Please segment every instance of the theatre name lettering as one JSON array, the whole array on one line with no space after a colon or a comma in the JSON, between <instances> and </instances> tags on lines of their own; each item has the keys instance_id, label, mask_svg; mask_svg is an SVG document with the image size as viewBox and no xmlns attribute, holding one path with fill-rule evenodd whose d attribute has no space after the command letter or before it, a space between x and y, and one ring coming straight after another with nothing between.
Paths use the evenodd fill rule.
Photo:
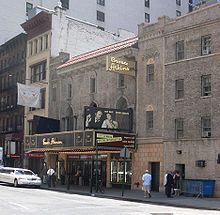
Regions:
<instances>
[{"instance_id":1,"label":"theatre name lettering","mask_svg":"<svg viewBox=\"0 0 220 215\"><path fill-rule=\"evenodd\" d=\"M64 143L61 141L59 141L54 138L49 139L51 138L44 138L43 141L43 145L61 145Z\"/></svg>"},{"instance_id":2,"label":"theatre name lettering","mask_svg":"<svg viewBox=\"0 0 220 215\"><path fill-rule=\"evenodd\" d=\"M135 66L136 66L135 62L125 60L116 58L111 56L106 56L106 71L115 72L122 73L120 74L125 74L133 76L135 76Z\"/></svg>"},{"instance_id":3,"label":"theatre name lettering","mask_svg":"<svg viewBox=\"0 0 220 215\"><path fill-rule=\"evenodd\" d=\"M132 135L126 135L114 134L100 133L96 133L96 141L99 147L100 146L108 146L119 147L123 147L125 146L130 148L134 148L135 144L135 137Z\"/></svg>"}]
</instances>

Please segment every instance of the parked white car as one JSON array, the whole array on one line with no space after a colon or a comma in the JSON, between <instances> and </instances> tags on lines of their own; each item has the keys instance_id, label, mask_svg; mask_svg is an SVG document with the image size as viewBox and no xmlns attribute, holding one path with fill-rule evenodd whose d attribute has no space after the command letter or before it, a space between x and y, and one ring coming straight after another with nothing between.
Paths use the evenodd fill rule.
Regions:
<instances>
[{"instance_id":1,"label":"parked white car","mask_svg":"<svg viewBox=\"0 0 220 215\"><path fill-rule=\"evenodd\" d=\"M41 178L39 177L31 171L27 169L18 168L8 167L2 167L4 168L0 168L0 182L2 182L12 184L16 187L20 185L28 185L33 186L40 187L41 183Z\"/></svg>"}]
</instances>

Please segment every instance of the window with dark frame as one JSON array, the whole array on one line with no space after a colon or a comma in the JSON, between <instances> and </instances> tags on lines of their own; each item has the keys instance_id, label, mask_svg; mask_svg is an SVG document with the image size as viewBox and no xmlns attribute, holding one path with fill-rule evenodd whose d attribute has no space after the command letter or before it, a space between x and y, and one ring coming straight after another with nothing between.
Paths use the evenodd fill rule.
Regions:
<instances>
[{"instance_id":1,"label":"window with dark frame","mask_svg":"<svg viewBox=\"0 0 220 215\"><path fill-rule=\"evenodd\" d=\"M150 23L150 14L146 13L145 14L145 21L146 23Z\"/></svg>"},{"instance_id":2,"label":"window with dark frame","mask_svg":"<svg viewBox=\"0 0 220 215\"><path fill-rule=\"evenodd\" d=\"M176 11L176 17L182 16L181 15L181 11L177 10Z\"/></svg>"},{"instance_id":3,"label":"window with dark frame","mask_svg":"<svg viewBox=\"0 0 220 215\"><path fill-rule=\"evenodd\" d=\"M33 54L33 44L32 40L29 44L29 56L32 56Z\"/></svg>"},{"instance_id":4,"label":"window with dark frame","mask_svg":"<svg viewBox=\"0 0 220 215\"><path fill-rule=\"evenodd\" d=\"M146 77L146 81L149 82L155 81L154 80L154 64L151 64L147 65Z\"/></svg>"},{"instance_id":5,"label":"window with dark frame","mask_svg":"<svg viewBox=\"0 0 220 215\"><path fill-rule=\"evenodd\" d=\"M202 137L209 138L207 137L211 137L211 120L210 116L204 116L206 117L201 117L201 125L202 129L201 127L202 133Z\"/></svg>"},{"instance_id":6,"label":"window with dark frame","mask_svg":"<svg viewBox=\"0 0 220 215\"><path fill-rule=\"evenodd\" d=\"M175 119L175 133L176 139L182 139L184 136L184 122L182 118L177 118L179 119Z\"/></svg>"},{"instance_id":7,"label":"window with dark frame","mask_svg":"<svg viewBox=\"0 0 220 215\"><path fill-rule=\"evenodd\" d=\"M176 0L176 4L179 6L181 6L181 0Z\"/></svg>"},{"instance_id":8,"label":"window with dark frame","mask_svg":"<svg viewBox=\"0 0 220 215\"><path fill-rule=\"evenodd\" d=\"M150 0L145 0L145 7L148 7L149 9L150 5Z\"/></svg>"},{"instance_id":9,"label":"window with dark frame","mask_svg":"<svg viewBox=\"0 0 220 215\"><path fill-rule=\"evenodd\" d=\"M26 2L26 15L28 15L28 13L32 8L33 10L33 4L28 2Z\"/></svg>"},{"instance_id":10,"label":"window with dark frame","mask_svg":"<svg viewBox=\"0 0 220 215\"><path fill-rule=\"evenodd\" d=\"M176 80L175 85L175 90L176 88L175 93L175 99L182 99L184 96L184 80L182 79L178 80Z\"/></svg>"},{"instance_id":11,"label":"window with dark frame","mask_svg":"<svg viewBox=\"0 0 220 215\"><path fill-rule=\"evenodd\" d=\"M125 86L125 76L122 74L118 74L118 87L120 88L124 88Z\"/></svg>"},{"instance_id":12,"label":"window with dark frame","mask_svg":"<svg viewBox=\"0 0 220 215\"><path fill-rule=\"evenodd\" d=\"M35 43L34 47L35 45L35 55L38 51L38 40L36 38Z\"/></svg>"},{"instance_id":13,"label":"window with dark frame","mask_svg":"<svg viewBox=\"0 0 220 215\"><path fill-rule=\"evenodd\" d=\"M200 96L210 96L211 94L211 74L207 75L203 75L201 78L202 91L201 93L202 95Z\"/></svg>"},{"instance_id":14,"label":"window with dark frame","mask_svg":"<svg viewBox=\"0 0 220 215\"><path fill-rule=\"evenodd\" d=\"M184 59L184 41L180 41L176 42L176 60L180 60Z\"/></svg>"},{"instance_id":15,"label":"window with dark frame","mask_svg":"<svg viewBox=\"0 0 220 215\"><path fill-rule=\"evenodd\" d=\"M43 37L40 37L40 51L44 50L43 49Z\"/></svg>"},{"instance_id":16,"label":"window with dark frame","mask_svg":"<svg viewBox=\"0 0 220 215\"><path fill-rule=\"evenodd\" d=\"M100 21L105 22L105 14L103 12L99 11L97 11L97 20Z\"/></svg>"},{"instance_id":17,"label":"window with dark frame","mask_svg":"<svg viewBox=\"0 0 220 215\"><path fill-rule=\"evenodd\" d=\"M97 4L103 6L105 6L105 0L97 0Z\"/></svg>"},{"instance_id":18,"label":"window with dark frame","mask_svg":"<svg viewBox=\"0 0 220 215\"><path fill-rule=\"evenodd\" d=\"M40 90L41 96L41 109L45 109L45 103L46 89L44 88Z\"/></svg>"},{"instance_id":19,"label":"window with dark frame","mask_svg":"<svg viewBox=\"0 0 220 215\"><path fill-rule=\"evenodd\" d=\"M44 45L45 49L48 49L48 35L43 36L45 37L45 47Z\"/></svg>"},{"instance_id":20,"label":"window with dark frame","mask_svg":"<svg viewBox=\"0 0 220 215\"><path fill-rule=\"evenodd\" d=\"M94 77L90 77L90 93L95 93L96 91L96 79Z\"/></svg>"},{"instance_id":21,"label":"window with dark frame","mask_svg":"<svg viewBox=\"0 0 220 215\"><path fill-rule=\"evenodd\" d=\"M202 53L200 54L205 55L211 54L211 36L209 35L205 35L207 36L203 36L201 39L201 51Z\"/></svg>"},{"instance_id":22,"label":"window with dark frame","mask_svg":"<svg viewBox=\"0 0 220 215\"><path fill-rule=\"evenodd\" d=\"M69 0L60 0L61 4L62 2L62 7L68 9L69 9Z\"/></svg>"},{"instance_id":23,"label":"window with dark frame","mask_svg":"<svg viewBox=\"0 0 220 215\"><path fill-rule=\"evenodd\" d=\"M146 111L146 125L147 131L149 129L153 129L153 111Z\"/></svg>"},{"instance_id":24,"label":"window with dark frame","mask_svg":"<svg viewBox=\"0 0 220 215\"><path fill-rule=\"evenodd\" d=\"M46 62L42 62L42 63L35 65L31 67L31 83L38 82L42 80L45 80L46 78Z\"/></svg>"},{"instance_id":25,"label":"window with dark frame","mask_svg":"<svg viewBox=\"0 0 220 215\"><path fill-rule=\"evenodd\" d=\"M68 94L67 97L70 98L72 97L72 84L68 84L68 91L67 89Z\"/></svg>"}]
</instances>

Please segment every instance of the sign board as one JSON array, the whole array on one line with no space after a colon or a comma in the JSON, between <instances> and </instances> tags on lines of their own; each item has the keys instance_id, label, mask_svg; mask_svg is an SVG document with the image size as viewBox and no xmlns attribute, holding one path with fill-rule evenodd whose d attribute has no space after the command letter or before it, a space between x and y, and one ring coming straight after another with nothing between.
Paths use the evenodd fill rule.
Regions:
<instances>
[{"instance_id":1,"label":"sign board","mask_svg":"<svg viewBox=\"0 0 220 215\"><path fill-rule=\"evenodd\" d=\"M135 76L136 64L134 61L128 61L124 59L118 58L111 56L106 56L106 71L111 72L116 72L122 74L133 76Z\"/></svg>"},{"instance_id":2,"label":"sign board","mask_svg":"<svg viewBox=\"0 0 220 215\"><path fill-rule=\"evenodd\" d=\"M125 147L126 148L123 148L120 152L120 157L124 158L125 156L125 150L126 152L126 158L130 158L130 153L129 149Z\"/></svg>"},{"instance_id":3,"label":"sign board","mask_svg":"<svg viewBox=\"0 0 220 215\"><path fill-rule=\"evenodd\" d=\"M90 129L96 129L113 130L129 132L131 132L132 128L133 113L131 109L126 110L112 109L96 107L89 107L85 106L84 109L84 124L85 129L89 128Z\"/></svg>"}]
</instances>

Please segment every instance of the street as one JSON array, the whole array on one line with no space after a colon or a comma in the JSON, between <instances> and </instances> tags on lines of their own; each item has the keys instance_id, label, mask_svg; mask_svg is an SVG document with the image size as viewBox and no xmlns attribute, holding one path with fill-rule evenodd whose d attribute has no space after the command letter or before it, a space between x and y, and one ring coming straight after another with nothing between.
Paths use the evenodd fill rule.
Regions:
<instances>
[{"instance_id":1,"label":"street","mask_svg":"<svg viewBox=\"0 0 220 215\"><path fill-rule=\"evenodd\" d=\"M117 200L80 195L64 193L53 191L41 189L19 187L15 189L13 186L2 184L0 184L0 214L2 215L17 214L15 215L26 214L34 214L47 215L51 214L55 215L70 214L78 214L82 215L93 214L97 215L120 214L127 214L137 215L141 214L158 215L186 215L195 214L204 215L219 215L220 213L219 211L204 210L188 209L177 207L160 206L156 205Z\"/></svg>"}]
</instances>

